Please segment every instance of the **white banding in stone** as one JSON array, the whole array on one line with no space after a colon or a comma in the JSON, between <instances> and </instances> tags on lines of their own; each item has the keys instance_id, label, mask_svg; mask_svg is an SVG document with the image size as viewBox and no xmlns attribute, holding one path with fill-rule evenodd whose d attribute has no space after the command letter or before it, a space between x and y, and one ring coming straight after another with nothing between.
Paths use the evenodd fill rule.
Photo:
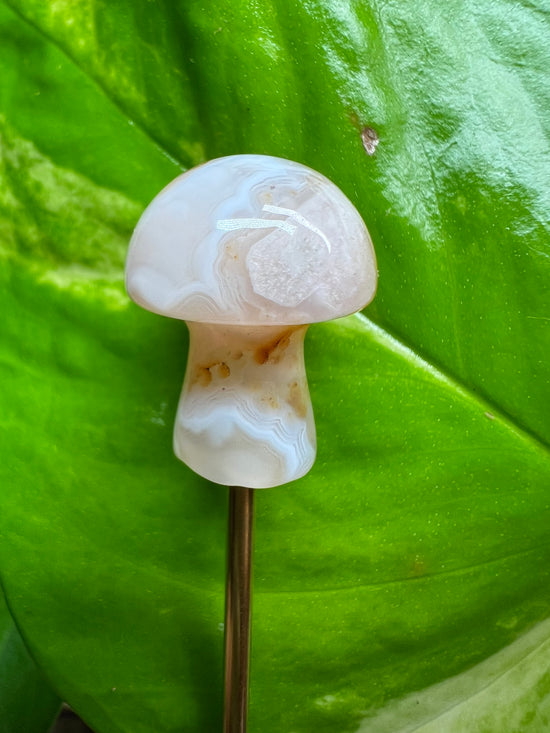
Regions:
<instances>
[{"instance_id":1,"label":"white banding in stone","mask_svg":"<svg viewBox=\"0 0 550 733\"><path fill-rule=\"evenodd\" d=\"M133 299L148 310L188 321L191 338L187 375L180 401L174 437L175 454L200 475L217 483L265 489L298 479L310 469L315 457L315 431L303 360L303 338L307 324L343 316L363 308L375 294L377 269L369 234L356 209L338 188L321 174L295 162L265 156L245 155L212 160L184 174L164 189L147 208L134 231L126 263L126 288Z\"/></svg>"},{"instance_id":2,"label":"white banding in stone","mask_svg":"<svg viewBox=\"0 0 550 733\"><path fill-rule=\"evenodd\" d=\"M143 215L134 233L127 260L126 282L129 295L141 305L155 312L195 322L258 325L317 322L345 315L362 308L373 296L376 283L376 265L369 235L357 211L337 187L317 172L293 162L265 156L244 155L214 160L185 173L161 192Z\"/></svg>"}]
</instances>

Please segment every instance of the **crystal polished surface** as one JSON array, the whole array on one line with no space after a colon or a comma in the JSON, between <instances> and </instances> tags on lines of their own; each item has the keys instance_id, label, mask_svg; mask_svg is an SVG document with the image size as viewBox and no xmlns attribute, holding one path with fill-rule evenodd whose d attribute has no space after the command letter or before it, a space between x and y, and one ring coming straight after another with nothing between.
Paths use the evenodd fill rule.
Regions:
<instances>
[{"instance_id":1,"label":"crystal polished surface","mask_svg":"<svg viewBox=\"0 0 550 733\"><path fill-rule=\"evenodd\" d=\"M242 155L213 160L178 177L159 194L145 211L133 235L128 255L126 281L128 293L140 306L161 314L192 321L254 325L305 324L328 320L357 311L372 299L376 286L376 263L369 234L358 212L340 190L324 176L300 164L268 156Z\"/></svg>"},{"instance_id":2,"label":"crystal polished surface","mask_svg":"<svg viewBox=\"0 0 550 733\"><path fill-rule=\"evenodd\" d=\"M303 358L303 343L308 324L344 316L362 308L373 298L378 277L371 239L359 214L342 192L324 176L298 163L266 156L242 155L213 160L178 177L157 196L143 214L132 237L126 264L126 287L131 298L147 310L187 321L190 333L190 348L185 379L176 417L173 446L177 456L199 474L216 483L266 489L298 479L310 469L315 459L316 435Z\"/></svg>"},{"instance_id":3,"label":"crystal polished surface","mask_svg":"<svg viewBox=\"0 0 550 733\"><path fill-rule=\"evenodd\" d=\"M307 326L273 327L241 327L189 322L190 346L186 375L178 408L174 433L174 449L177 456L198 473L217 483L255 488L266 488L286 483L302 476L310 469L315 459L316 445L315 428L303 357L303 343Z\"/></svg>"}]
</instances>

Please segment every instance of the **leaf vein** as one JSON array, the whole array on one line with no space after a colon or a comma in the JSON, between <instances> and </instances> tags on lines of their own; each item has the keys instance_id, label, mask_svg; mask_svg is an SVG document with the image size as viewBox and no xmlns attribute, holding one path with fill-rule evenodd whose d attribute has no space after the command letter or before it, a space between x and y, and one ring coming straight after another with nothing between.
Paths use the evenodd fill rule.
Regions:
<instances>
[{"instance_id":1,"label":"leaf vein","mask_svg":"<svg viewBox=\"0 0 550 733\"><path fill-rule=\"evenodd\" d=\"M452 569L429 573L418 576L414 575L390 580L345 586L323 588L291 590L257 590L258 594L267 595L279 595L283 594L294 595L303 595L346 592L350 591L375 589L397 585L403 583L416 582L434 578L455 576L467 573L472 570L493 565L513 559L527 556L550 547L550 540L529 549L476 563Z\"/></svg>"}]
</instances>

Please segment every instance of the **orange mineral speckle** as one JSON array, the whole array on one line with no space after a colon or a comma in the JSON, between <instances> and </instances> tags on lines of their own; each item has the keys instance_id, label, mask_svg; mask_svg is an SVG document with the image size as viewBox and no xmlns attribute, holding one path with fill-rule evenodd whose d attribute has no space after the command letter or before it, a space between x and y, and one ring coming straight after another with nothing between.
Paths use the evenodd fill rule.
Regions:
<instances>
[{"instance_id":1,"label":"orange mineral speckle","mask_svg":"<svg viewBox=\"0 0 550 733\"><path fill-rule=\"evenodd\" d=\"M199 366L196 371L194 382L198 384L203 387L207 387L211 383L212 379L212 374L209 367L205 366Z\"/></svg>"},{"instance_id":2,"label":"orange mineral speckle","mask_svg":"<svg viewBox=\"0 0 550 733\"><path fill-rule=\"evenodd\" d=\"M264 347L258 347L255 351L254 356L254 360L260 365L264 364L268 361L269 355L268 350Z\"/></svg>"},{"instance_id":3,"label":"orange mineral speckle","mask_svg":"<svg viewBox=\"0 0 550 733\"><path fill-rule=\"evenodd\" d=\"M285 351L289 346L292 335L296 328L291 328L276 337L273 341L263 344L255 349L254 356L254 360L261 365L267 363L267 362L277 364L283 356Z\"/></svg>"},{"instance_id":4,"label":"orange mineral speckle","mask_svg":"<svg viewBox=\"0 0 550 733\"><path fill-rule=\"evenodd\" d=\"M206 387L210 385L214 376L217 376L223 379L225 379L229 377L231 373L230 367L224 362L213 362L207 364L199 365L196 370L193 383L198 383L201 387Z\"/></svg>"},{"instance_id":5,"label":"orange mineral speckle","mask_svg":"<svg viewBox=\"0 0 550 733\"><path fill-rule=\"evenodd\" d=\"M225 379L229 377L231 373L230 367L224 362L221 362L218 366L218 374L221 378Z\"/></svg>"},{"instance_id":6,"label":"orange mineral speckle","mask_svg":"<svg viewBox=\"0 0 550 733\"><path fill-rule=\"evenodd\" d=\"M307 414L307 401L304 395L304 387L294 380L289 386L288 402L298 417L305 418Z\"/></svg>"},{"instance_id":7,"label":"orange mineral speckle","mask_svg":"<svg viewBox=\"0 0 550 733\"><path fill-rule=\"evenodd\" d=\"M268 406L270 408L275 409L279 409L279 402L276 396L271 394L267 394L269 395L265 395L261 398L261 402Z\"/></svg>"},{"instance_id":8,"label":"orange mineral speckle","mask_svg":"<svg viewBox=\"0 0 550 733\"><path fill-rule=\"evenodd\" d=\"M226 245L225 248L226 255L234 260L238 260L239 257L238 252L236 252L233 246L236 242L232 241Z\"/></svg>"}]
</instances>

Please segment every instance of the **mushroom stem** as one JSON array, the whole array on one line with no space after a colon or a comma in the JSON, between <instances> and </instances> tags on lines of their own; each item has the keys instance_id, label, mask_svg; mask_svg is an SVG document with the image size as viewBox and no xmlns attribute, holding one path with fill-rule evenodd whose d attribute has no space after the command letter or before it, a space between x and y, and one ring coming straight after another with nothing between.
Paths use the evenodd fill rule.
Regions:
<instances>
[{"instance_id":1,"label":"mushroom stem","mask_svg":"<svg viewBox=\"0 0 550 733\"><path fill-rule=\"evenodd\" d=\"M213 482L253 488L268 488L301 478L311 467L315 458L316 445L315 428L304 363L303 346L307 325L291 326L241 326L188 322L190 345L186 374L177 413L174 435L174 449L177 456L199 474Z\"/></svg>"}]
</instances>

